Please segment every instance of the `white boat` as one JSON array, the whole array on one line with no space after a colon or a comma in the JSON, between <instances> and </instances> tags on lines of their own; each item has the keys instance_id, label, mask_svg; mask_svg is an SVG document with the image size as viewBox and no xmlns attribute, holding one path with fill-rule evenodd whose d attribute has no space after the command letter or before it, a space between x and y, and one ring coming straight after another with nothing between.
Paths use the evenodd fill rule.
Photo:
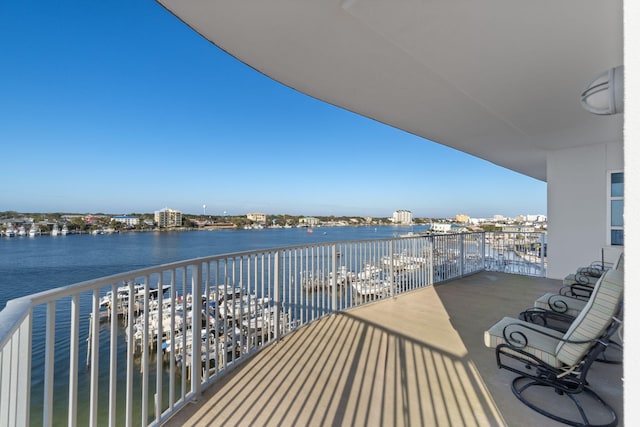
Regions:
<instances>
[{"instance_id":1,"label":"white boat","mask_svg":"<svg viewBox=\"0 0 640 427\"><path fill-rule=\"evenodd\" d=\"M351 282L352 287L355 292L362 296L386 296L391 294L392 281L387 278L383 277L381 268L371 264L365 264L363 271L358 273L355 280Z\"/></svg>"},{"instance_id":2,"label":"white boat","mask_svg":"<svg viewBox=\"0 0 640 427\"><path fill-rule=\"evenodd\" d=\"M225 335L207 334L206 328L201 330L201 346L200 350L202 363L206 363L207 355L209 360L214 366L217 364L216 355L221 363L234 351L239 352L245 345L246 340L239 328L235 327ZM185 333L177 333L172 337L167 339L162 342L162 350L173 357L176 363L184 363L189 367L192 362L192 330L188 329ZM172 353L172 342L175 354ZM187 344L183 349L183 343Z\"/></svg>"},{"instance_id":3,"label":"white boat","mask_svg":"<svg viewBox=\"0 0 640 427\"><path fill-rule=\"evenodd\" d=\"M427 260L425 257L418 257L412 256L405 254L394 254L390 258L389 256L381 257L382 264L388 267L393 268L394 271L413 271L419 269L422 265L426 264Z\"/></svg>"},{"instance_id":4,"label":"white boat","mask_svg":"<svg viewBox=\"0 0 640 427\"><path fill-rule=\"evenodd\" d=\"M243 329L249 332L249 334L256 333L275 333L276 321L279 312L275 306L271 306L243 320L242 323ZM281 312L279 315L280 320L279 322L281 331L288 325L288 316L286 312Z\"/></svg>"},{"instance_id":5,"label":"white boat","mask_svg":"<svg viewBox=\"0 0 640 427\"><path fill-rule=\"evenodd\" d=\"M221 303L226 300L241 299L244 294L243 290L240 286L222 285L216 286L211 286L209 290L209 301L215 301Z\"/></svg>"},{"instance_id":6,"label":"white boat","mask_svg":"<svg viewBox=\"0 0 640 427\"><path fill-rule=\"evenodd\" d=\"M27 235L26 230L24 226L25 225L20 225L18 229L17 235L23 237Z\"/></svg>"},{"instance_id":7,"label":"white boat","mask_svg":"<svg viewBox=\"0 0 640 427\"><path fill-rule=\"evenodd\" d=\"M260 312L269 308L271 301L269 298L259 298L253 295L248 295L234 301L228 299L222 302L219 306L219 315L223 318L225 317L230 318L239 319L253 316Z\"/></svg>"},{"instance_id":8,"label":"white boat","mask_svg":"<svg viewBox=\"0 0 640 427\"><path fill-rule=\"evenodd\" d=\"M15 231L14 227L12 223L8 223L7 225L4 233L6 237L14 237L15 235Z\"/></svg>"},{"instance_id":9,"label":"white boat","mask_svg":"<svg viewBox=\"0 0 640 427\"><path fill-rule=\"evenodd\" d=\"M163 332L160 341L170 340L174 336L182 331L185 323L185 317L182 310L174 310L173 316L171 312L170 304L164 304L161 317L158 310L150 311L148 317L148 327L145 327L145 316L136 317L133 327L134 335L134 340L140 341L144 338L145 328L150 341L157 341L160 330ZM128 327L125 332L128 340ZM172 329L173 322L173 331Z\"/></svg>"},{"instance_id":10,"label":"white boat","mask_svg":"<svg viewBox=\"0 0 640 427\"><path fill-rule=\"evenodd\" d=\"M358 280L352 282L353 290L362 296L386 296L391 295L392 285L391 281L387 279L377 278L376 279Z\"/></svg>"},{"instance_id":11,"label":"white boat","mask_svg":"<svg viewBox=\"0 0 640 427\"><path fill-rule=\"evenodd\" d=\"M347 285L352 281L356 279L356 274L352 272L347 270L346 266L340 266L337 272L336 277L336 285ZM333 272L329 272L329 279L331 280L333 276Z\"/></svg>"},{"instance_id":12,"label":"white boat","mask_svg":"<svg viewBox=\"0 0 640 427\"><path fill-rule=\"evenodd\" d=\"M382 271L382 269L381 268L371 264L365 264L363 269L361 272L357 273L357 279L362 280L370 279L373 278L377 278Z\"/></svg>"},{"instance_id":13,"label":"white boat","mask_svg":"<svg viewBox=\"0 0 640 427\"><path fill-rule=\"evenodd\" d=\"M68 234L68 228L66 224L64 224L60 232L60 234L64 236Z\"/></svg>"},{"instance_id":14,"label":"white boat","mask_svg":"<svg viewBox=\"0 0 640 427\"><path fill-rule=\"evenodd\" d=\"M115 304L118 314L122 314L123 310L127 309L129 304L129 293L130 289L128 284L118 288L116 292ZM145 291L145 285L136 283L133 290L134 294L133 300L135 305L134 310L141 310L143 307ZM108 291L100 300L100 306L105 309L111 310L114 305L114 299L112 291ZM156 300L158 296L159 288L149 288L149 300ZM171 287L171 285L162 285L162 294L166 293Z\"/></svg>"},{"instance_id":15,"label":"white boat","mask_svg":"<svg viewBox=\"0 0 640 427\"><path fill-rule=\"evenodd\" d=\"M57 224L54 224L51 231L51 236L58 236L59 232L59 228Z\"/></svg>"},{"instance_id":16,"label":"white boat","mask_svg":"<svg viewBox=\"0 0 640 427\"><path fill-rule=\"evenodd\" d=\"M35 223L32 223L28 233L29 237L35 237L38 233L39 232L38 227Z\"/></svg>"}]
</instances>

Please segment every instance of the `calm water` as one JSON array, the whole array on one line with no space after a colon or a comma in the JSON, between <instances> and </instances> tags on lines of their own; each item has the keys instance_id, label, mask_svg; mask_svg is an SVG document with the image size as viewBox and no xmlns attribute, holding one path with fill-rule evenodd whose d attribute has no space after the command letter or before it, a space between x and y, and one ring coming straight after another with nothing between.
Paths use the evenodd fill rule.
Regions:
<instances>
[{"instance_id":1,"label":"calm water","mask_svg":"<svg viewBox=\"0 0 640 427\"><path fill-rule=\"evenodd\" d=\"M8 300L54 288L114 274L167 263L206 256L261 249L326 242L377 239L392 237L412 231L417 232L424 231L429 227L348 227L316 228L312 234L303 229L225 230L213 231L124 233L108 235L79 235L0 238L0 310ZM60 301L57 305L58 319L56 323L56 346L54 392L54 424L66 425L69 335L64 329L69 327L69 301ZM39 425L42 419L43 384L41 380L44 367L44 328L34 327L33 338L31 413L31 425ZM88 319L90 303L81 299L81 318L80 343L86 342L88 328L84 319ZM89 369L79 369L78 395L86 398L89 393ZM125 393L121 388L126 384L124 368L118 375L118 407L123 409ZM88 406L81 397L79 401L78 423L82 425L88 421ZM34 325L42 325L44 321L44 307L39 307L34 313ZM107 420L107 405L99 405L100 422ZM124 366L126 358L123 345L118 355L118 366ZM108 361L108 346L100 346L100 358ZM108 375L108 364L100 364L100 377ZM101 381L100 396L107 396L106 381ZM140 386L137 381L134 385L135 395L141 395ZM124 411L118 411L119 422L123 421ZM108 323L99 328L106 335ZM135 406L134 412L139 415L141 407ZM85 351L83 346L80 356L82 360ZM117 338L124 343L124 335Z\"/></svg>"},{"instance_id":2,"label":"calm water","mask_svg":"<svg viewBox=\"0 0 640 427\"><path fill-rule=\"evenodd\" d=\"M261 249L324 242L386 238L412 231L417 232L425 230L429 227L409 227L386 226L382 227L342 227L316 228L311 235L304 229L225 230L211 231L129 233L106 235L79 235L0 238L0 309L4 308L8 300L54 288L114 274L166 263L206 256Z\"/></svg>"}]
</instances>

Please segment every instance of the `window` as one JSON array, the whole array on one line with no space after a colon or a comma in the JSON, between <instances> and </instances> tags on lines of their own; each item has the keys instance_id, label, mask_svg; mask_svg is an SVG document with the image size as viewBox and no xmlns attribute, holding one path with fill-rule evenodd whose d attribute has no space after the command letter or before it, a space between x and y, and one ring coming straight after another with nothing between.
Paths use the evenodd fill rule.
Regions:
<instances>
[{"instance_id":1,"label":"window","mask_svg":"<svg viewBox=\"0 0 640 427\"><path fill-rule=\"evenodd\" d=\"M609 233L608 240L610 245L624 245L624 225L623 221L624 205L624 172L610 172L608 176L609 180L608 191L608 225Z\"/></svg>"}]
</instances>

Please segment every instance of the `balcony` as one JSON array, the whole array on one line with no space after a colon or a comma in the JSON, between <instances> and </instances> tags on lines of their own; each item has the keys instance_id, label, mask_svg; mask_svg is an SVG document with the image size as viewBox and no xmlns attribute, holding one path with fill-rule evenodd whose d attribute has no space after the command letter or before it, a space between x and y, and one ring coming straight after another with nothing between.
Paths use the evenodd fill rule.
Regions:
<instances>
[{"instance_id":1,"label":"balcony","mask_svg":"<svg viewBox=\"0 0 640 427\"><path fill-rule=\"evenodd\" d=\"M496 369L493 351L483 347L482 333L498 319L529 307L538 295L559 289L560 282L544 279L544 237L538 233L468 233L457 235L434 235L270 249L190 260L102 278L10 301L0 315L0 425L45 424L95 425L276 424L322 424L487 425L548 425L548 420L519 403L509 390L512 374ZM591 383L622 418L621 365L598 364L592 370Z\"/></svg>"},{"instance_id":2,"label":"balcony","mask_svg":"<svg viewBox=\"0 0 640 427\"><path fill-rule=\"evenodd\" d=\"M494 351L483 346L483 331L504 315L513 315L526 308L542 293L557 291L562 282L542 278L485 271L326 317L288 336L231 372L204 393L202 398L180 411L166 425L331 425L548 426L561 425L533 411L517 400L509 389L515 374L496 369ZM589 373L592 386L615 410L623 425L622 365L596 363ZM556 396L546 396L563 408L564 402Z\"/></svg>"}]
</instances>

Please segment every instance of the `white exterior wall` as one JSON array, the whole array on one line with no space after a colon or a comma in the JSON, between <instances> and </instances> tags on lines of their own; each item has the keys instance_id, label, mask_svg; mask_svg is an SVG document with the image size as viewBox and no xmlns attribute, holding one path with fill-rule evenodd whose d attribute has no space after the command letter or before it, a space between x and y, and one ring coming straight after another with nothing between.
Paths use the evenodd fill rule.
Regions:
<instances>
[{"instance_id":1,"label":"white exterior wall","mask_svg":"<svg viewBox=\"0 0 640 427\"><path fill-rule=\"evenodd\" d=\"M606 247L607 237L607 179L608 171L623 170L623 147L621 142L581 147L551 152L548 157L547 166L548 245L548 266L547 277L561 279L579 267L601 258L601 250L605 247L605 260L613 262L621 247Z\"/></svg>"},{"instance_id":2,"label":"white exterior wall","mask_svg":"<svg viewBox=\"0 0 640 427\"><path fill-rule=\"evenodd\" d=\"M640 374L633 361L634 356L640 353L640 340L638 340L638 326L640 322L640 289L637 282L639 271L636 260L640 259L640 190L640 131L640 2L632 0L624 0L624 7L625 106L625 117L624 132L625 146L624 151L625 163L628 167L625 174L625 275L624 352L625 356L624 373L624 425L640 425L640 406L636 404L640 388Z\"/></svg>"},{"instance_id":3,"label":"white exterior wall","mask_svg":"<svg viewBox=\"0 0 640 427\"><path fill-rule=\"evenodd\" d=\"M395 211L393 214L393 222L397 224L411 224L413 221L412 216L412 212L407 210L398 210L400 211Z\"/></svg>"}]
</instances>

